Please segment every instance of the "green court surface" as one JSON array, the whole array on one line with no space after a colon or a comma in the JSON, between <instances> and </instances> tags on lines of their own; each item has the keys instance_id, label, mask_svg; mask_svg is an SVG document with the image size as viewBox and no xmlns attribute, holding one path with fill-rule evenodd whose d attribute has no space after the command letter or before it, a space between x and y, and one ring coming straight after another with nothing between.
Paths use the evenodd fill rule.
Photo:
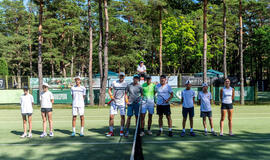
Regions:
<instances>
[{"instance_id":1,"label":"green court surface","mask_svg":"<svg viewBox=\"0 0 270 160\"><path fill-rule=\"evenodd\" d=\"M54 129L55 137L51 138L47 137L42 139L39 136L42 130L42 123L39 109L35 108L33 118L33 139L21 139L22 130L22 123L19 107L13 109L0 109L0 160L11 159L52 159L67 160L71 159L116 160L129 160L132 148L133 134L129 138L119 137L119 129L120 119L118 114L115 121L116 127L116 136L112 137L106 137L105 134L108 130L108 126L109 108L96 109L87 108L85 115L86 122L85 131L85 137L70 137L71 131L71 108L61 109L54 109L53 113ZM157 120L157 115L154 116L152 129L155 134L152 136L143 136L143 153L146 160L180 159L187 160L192 160L205 159L210 160L219 159L226 160L230 159L237 160L258 159L256 160L270 159L270 105L248 105L246 106L235 106L233 121L233 125L234 137L230 137L226 134L222 137L218 136L214 137L210 135L206 136L203 135L203 129L198 107L196 107L195 123L194 128L197 135L193 137L188 136L180 137L181 125L182 118L181 113L181 108L178 106L172 108L172 114L174 137L167 137L167 123L164 118L164 134L160 137L155 136L158 129ZM219 105L213 108L213 115L216 132L219 130L220 110ZM225 122L225 133L228 133L227 119ZM77 121L77 132L80 128L78 119ZM132 128L134 128L134 119L132 119Z\"/></svg>"}]
</instances>

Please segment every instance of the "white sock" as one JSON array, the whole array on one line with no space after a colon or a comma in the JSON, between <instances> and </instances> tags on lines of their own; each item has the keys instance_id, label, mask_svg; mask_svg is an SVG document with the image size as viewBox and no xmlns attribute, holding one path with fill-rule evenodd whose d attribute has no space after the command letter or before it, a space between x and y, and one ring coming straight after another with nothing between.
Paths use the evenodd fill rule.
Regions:
<instances>
[{"instance_id":1,"label":"white sock","mask_svg":"<svg viewBox=\"0 0 270 160\"><path fill-rule=\"evenodd\" d=\"M193 128L190 128L190 132L193 132Z\"/></svg>"},{"instance_id":2,"label":"white sock","mask_svg":"<svg viewBox=\"0 0 270 160\"><path fill-rule=\"evenodd\" d=\"M123 131L124 129L124 127L122 125L120 130Z\"/></svg>"},{"instance_id":3,"label":"white sock","mask_svg":"<svg viewBox=\"0 0 270 160\"><path fill-rule=\"evenodd\" d=\"M169 131L172 131L172 128L169 128Z\"/></svg>"},{"instance_id":4,"label":"white sock","mask_svg":"<svg viewBox=\"0 0 270 160\"><path fill-rule=\"evenodd\" d=\"M110 132L113 132L113 126L109 126Z\"/></svg>"},{"instance_id":5,"label":"white sock","mask_svg":"<svg viewBox=\"0 0 270 160\"><path fill-rule=\"evenodd\" d=\"M214 128L211 128L211 132L214 132Z\"/></svg>"},{"instance_id":6,"label":"white sock","mask_svg":"<svg viewBox=\"0 0 270 160\"><path fill-rule=\"evenodd\" d=\"M160 131L163 131L163 128L160 128Z\"/></svg>"},{"instance_id":7,"label":"white sock","mask_svg":"<svg viewBox=\"0 0 270 160\"><path fill-rule=\"evenodd\" d=\"M182 132L185 132L185 129L182 129Z\"/></svg>"},{"instance_id":8,"label":"white sock","mask_svg":"<svg viewBox=\"0 0 270 160\"><path fill-rule=\"evenodd\" d=\"M207 132L207 128L205 128L204 131Z\"/></svg>"},{"instance_id":9,"label":"white sock","mask_svg":"<svg viewBox=\"0 0 270 160\"><path fill-rule=\"evenodd\" d=\"M75 126L74 128L73 126L72 130L75 134L76 131Z\"/></svg>"},{"instance_id":10,"label":"white sock","mask_svg":"<svg viewBox=\"0 0 270 160\"><path fill-rule=\"evenodd\" d=\"M84 127L81 127L81 133L85 132L84 131Z\"/></svg>"}]
</instances>

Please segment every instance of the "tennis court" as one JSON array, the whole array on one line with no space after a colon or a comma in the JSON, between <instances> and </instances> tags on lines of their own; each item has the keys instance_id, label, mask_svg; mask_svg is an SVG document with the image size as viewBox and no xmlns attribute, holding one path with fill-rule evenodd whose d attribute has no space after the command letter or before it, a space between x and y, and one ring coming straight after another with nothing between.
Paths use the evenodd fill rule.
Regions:
<instances>
[{"instance_id":1,"label":"tennis court","mask_svg":"<svg viewBox=\"0 0 270 160\"><path fill-rule=\"evenodd\" d=\"M116 136L107 138L104 134L108 132L108 116L109 108L93 108L87 107L86 112L85 133L85 137L70 137L71 131L71 108L61 108L55 107L53 113L54 129L55 137L51 138L47 137L42 139L38 137L42 132L42 122L39 109L35 107L33 118L33 139L21 139L22 130L22 123L19 106L12 109L0 109L0 159L93 159L106 160L104 159L121 160L126 160L130 158L133 140L133 134L127 138L118 136L120 120L119 116L116 117L115 126L116 124ZM164 118L164 134L159 137L154 136L158 129L157 121L157 116L153 116L153 136L144 136L142 146L145 160L154 159L210 159L240 159L269 159L270 155L270 126L269 122L270 118L270 107L267 105L247 105L245 106L235 106L235 112L233 122L233 129L235 136L230 138L228 135L214 137L210 135L204 137L201 119L199 116L199 107L196 107L194 126L196 137L186 136L180 138L181 124L182 119L181 112L181 108L178 106L172 108L172 116L174 137L167 137L167 123ZM219 130L220 106L213 106L213 113L215 131ZM228 133L228 127L226 123L224 133ZM79 122L77 119L77 131L79 131ZM132 118L132 128L135 129L134 122Z\"/></svg>"}]
</instances>

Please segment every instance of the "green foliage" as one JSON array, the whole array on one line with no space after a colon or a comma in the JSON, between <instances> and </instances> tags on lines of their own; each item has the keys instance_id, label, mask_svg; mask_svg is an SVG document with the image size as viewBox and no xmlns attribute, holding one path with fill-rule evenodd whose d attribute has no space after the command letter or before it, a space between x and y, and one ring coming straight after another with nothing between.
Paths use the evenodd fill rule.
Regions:
<instances>
[{"instance_id":1,"label":"green foliage","mask_svg":"<svg viewBox=\"0 0 270 160\"><path fill-rule=\"evenodd\" d=\"M8 65L5 59L4 58L0 58L0 75L8 75Z\"/></svg>"}]
</instances>

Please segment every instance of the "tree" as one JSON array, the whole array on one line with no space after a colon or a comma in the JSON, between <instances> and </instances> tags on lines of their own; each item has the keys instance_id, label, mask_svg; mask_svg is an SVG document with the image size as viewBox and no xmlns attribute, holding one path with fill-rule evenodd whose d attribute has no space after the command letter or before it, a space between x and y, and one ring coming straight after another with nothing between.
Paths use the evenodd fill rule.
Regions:
<instances>
[{"instance_id":1,"label":"tree","mask_svg":"<svg viewBox=\"0 0 270 160\"><path fill-rule=\"evenodd\" d=\"M242 0L239 0L239 24L240 28L239 35L239 45L240 61L240 101L241 105L244 105L244 78L243 61L243 31L242 14Z\"/></svg>"},{"instance_id":2,"label":"tree","mask_svg":"<svg viewBox=\"0 0 270 160\"><path fill-rule=\"evenodd\" d=\"M102 0L98 0L98 4L99 18L99 39L98 50L99 64L100 80L104 79L103 78L103 57L102 59L103 53L103 16L102 12L103 14L102 9ZM102 82L100 87L102 88Z\"/></svg>"},{"instance_id":3,"label":"tree","mask_svg":"<svg viewBox=\"0 0 270 160\"><path fill-rule=\"evenodd\" d=\"M102 88L100 90L100 100L99 104L100 106L104 106L105 104L105 98L107 85L108 75L108 51L109 35L109 22L108 7L107 0L104 0L104 8L105 24L105 37L104 54L104 69L103 71L104 75L102 81Z\"/></svg>"},{"instance_id":4,"label":"tree","mask_svg":"<svg viewBox=\"0 0 270 160\"><path fill-rule=\"evenodd\" d=\"M93 54L93 37L92 24L91 7L91 0L88 0L88 14L89 30L89 91L90 105L94 105L93 88L92 72L92 68Z\"/></svg>"},{"instance_id":5,"label":"tree","mask_svg":"<svg viewBox=\"0 0 270 160\"><path fill-rule=\"evenodd\" d=\"M208 1L206 0L204 0L203 7L203 82L207 82L207 7Z\"/></svg>"},{"instance_id":6,"label":"tree","mask_svg":"<svg viewBox=\"0 0 270 160\"><path fill-rule=\"evenodd\" d=\"M5 59L4 58L0 58L0 75L8 75L8 65Z\"/></svg>"},{"instance_id":7,"label":"tree","mask_svg":"<svg viewBox=\"0 0 270 160\"><path fill-rule=\"evenodd\" d=\"M39 94L41 95L42 88L43 82L42 63L42 41L43 43L42 34L42 29L43 13L43 8L44 4L43 0L39 0L39 19L38 36L38 70L39 86Z\"/></svg>"},{"instance_id":8,"label":"tree","mask_svg":"<svg viewBox=\"0 0 270 160\"><path fill-rule=\"evenodd\" d=\"M223 68L224 78L227 78L227 58L226 60L227 53L226 55L227 49L227 40L226 25L226 13L227 11L226 0L223 0L223 29L224 33L223 40Z\"/></svg>"}]
</instances>

